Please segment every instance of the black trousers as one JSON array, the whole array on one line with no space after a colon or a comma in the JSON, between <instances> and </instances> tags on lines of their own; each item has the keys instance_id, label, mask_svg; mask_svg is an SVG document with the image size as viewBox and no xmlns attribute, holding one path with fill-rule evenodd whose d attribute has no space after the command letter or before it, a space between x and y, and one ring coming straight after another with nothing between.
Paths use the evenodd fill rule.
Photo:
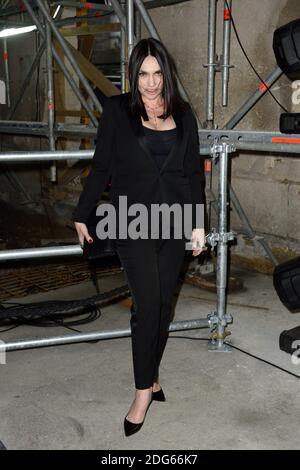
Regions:
<instances>
[{"instance_id":1,"label":"black trousers","mask_svg":"<svg viewBox=\"0 0 300 470\"><path fill-rule=\"evenodd\" d=\"M185 253L185 239L132 239L128 238L124 240L116 240L116 248L121 264L124 269L133 300L133 307L131 311L131 331L133 367L136 389L145 389L151 387L154 381L158 379L159 367L168 337L168 330L171 319L173 299L174 292L178 281L181 267Z\"/></svg>"}]
</instances>

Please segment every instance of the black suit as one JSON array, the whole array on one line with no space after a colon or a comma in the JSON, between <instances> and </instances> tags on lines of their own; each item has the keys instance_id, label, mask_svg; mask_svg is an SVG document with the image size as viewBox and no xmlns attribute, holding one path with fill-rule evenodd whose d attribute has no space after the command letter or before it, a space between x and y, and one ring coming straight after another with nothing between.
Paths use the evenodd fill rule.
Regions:
<instances>
[{"instance_id":1,"label":"black suit","mask_svg":"<svg viewBox=\"0 0 300 470\"><path fill-rule=\"evenodd\" d=\"M151 203L192 203L194 210L196 204L205 203L203 159L199 155L198 139L196 121L188 104L184 112L172 112L177 128L177 140L159 170L145 144L143 127L140 116L135 117L131 115L127 106L129 93L108 98L105 103L99 127L95 152L91 168L77 206L73 213L73 221L87 222L90 213L102 194L110 174L112 178L111 182L110 197L118 212L118 195L126 195L128 199L128 207L132 203L143 203L149 208ZM131 320L132 349L135 383L137 389L149 388L158 376L158 370L167 339L172 310L172 301L185 251L185 237L181 239L117 239L116 248L127 278L133 301ZM192 219L195 220L195 210Z\"/></svg>"},{"instance_id":2,"label":"black suit","mask_svg":"<svg viewBox=\"0 0 300 470\"><path fill-rule=\"evenodd\" d=\"M98 129L96 147L90 171L78 203L72 215L72 220L80 222L87 222L90 213L100 198L105 188L109 177L112 176L110 197L117 210L119 195L126 195L128 204L139 202L145 204L148 208L151 203L158 203L165 202L169 204L177 203L181 204L188 203L193 203L193 229L195 218L195 204L205 203L204 184L205 184L203 158L200 157L196 122L189 105L187 105L185 113L174 112L173 116L178 130L176 143L159 171L145 144L143 127L140 116L133 117L129 114L127 103L129 93L110 97L106 100Z\"/></svg>"}]
</instances>

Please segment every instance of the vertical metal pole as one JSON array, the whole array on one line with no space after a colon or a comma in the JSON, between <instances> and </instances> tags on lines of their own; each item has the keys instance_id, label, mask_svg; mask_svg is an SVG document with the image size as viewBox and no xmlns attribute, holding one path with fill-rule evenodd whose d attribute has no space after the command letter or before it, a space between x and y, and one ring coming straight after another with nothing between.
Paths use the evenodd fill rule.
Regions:
<instances>
[{"instance_id":1,"label":"vertical metal pole","mask_svg":"<svg viewBox=\"0 0 300 470\"><path fill-rule=\"evenodd\" d=\"M231 14L232 0L224 0L224 8L223 31L223 53L222 76L222 106L227 106L228 102L228 91L229 73L230 51L231 22Z\"/></svg>"},{"instance_id":2,"label":"vertical metal pole","mask_svg":"<svg viewBox=\"0 0 300 470\"><path fill-rule=\"evenodd\" d=\"M216 278L217 300L217 310L210 318L211 323L215 328L212 341L209 345L209 350L227 352L231 349L223 342L226 335L225 329L227 324L232 323L232 316L226 314L226 299L227 277L227 267L228 241L234 238L233 232L227 232L228 190L228 152L234 150L233 145L224 142L216 146L219 154L219 168L218 191L218 232L210 235L213 246L217 240L217 267Z\"/></svg>"},{"instance_id":3,"label":"vertical metal pole","mask_svg":"<svg viewBox=\"0 0 300 470\"><path fill-rule=\"evenodd\" d=\"M207 107L206 112L207 128L213 128L214 112L214 104L215 82L216 55L215 49L216 47L216 0L209 0L208 21L208 53L207 76Z\"/></svg>"},{"instance_id":4,"label":"vertical metal pole","mask_svg":"<svg viewBox=\"0 0 300 470\"><path fill-rule=\"evenodd\" d=\"M11 104L10 95L10 79L9 72L8 59L8 55L7 38L4 37L3 40L3 46L5 74L6 94L7 107L10 108Z\"/></svg>"},{"instance_id":5,"label":"vertical metal pole","mask_svg":"<svg viewBox=\"0 0 300 470\"><path fill-rule=\"evenodd\" d=\"M126 0L126 24L127 28L128 48L128 60L129 60L132 50L134 46L134 9L133 0Z\"/></svg>"},{"instance_id":6,"label":"vertical metal pole","mask_svg":"<svg viewBox=\"0 0 300 470\"><path fill-rule=\"evenodd\" d=\"M139 42L141 39L141 17L140 13L136 7L135 9L135 32L136 42Z\"/></svg>"},{"instance_id":7,"label":"vertical metal pole","mask_svg":"<svg viewBox=\"0 0 300 470\"><path fill-rule=\"evenodd\" d=\"M120 38L121 42L120 47L120 63L121 83L121 92L124 93L127 91L126 88L126 66L127 64L126 57L127 43L126 45L127 37L126 30L124 30L125 29L121 27L120 34ZM125 0L122 0L121 4L124 11L125 7Z\"/></svg>"},{"instance_id":8,"label":"vertical metal pole","mask_svg":"<svg viewBox=\"0 0 300 470\"><path fill-rule=\"evenodd\" d=\"M217 250L217 313L219 320L217 331L217 347L219 348L223 346L223 342L224 326L222 321L225 316L226 288L227 282L227 253L228 249L227 245L227 241L223 238L226 233L227 227L227 192L228 190L227 185L228 161L227 144L225 144L220 154L219 167L219 172L218 199L219 203L218 224L219 240Z\"/></svg>"},{"instance_id":9,"label":"vertical metal pole","mask_svg":"<svg viewBox=\"0 0 300 470\"><path fill-rule=\"evenodd\" d=\"M56 62L59 66L70 85L70 86L84 108L89 116L95 127L99 126L97 120L95 117L92 108L82 95L75 82L71 74L67 68L57 52L52 45L52 52ZM45 38L45 34L42 26L34 12L28 0L23 0L26 7L28 13L36 25L42 37Z\"/></svg>"},{"instance_id":10,"label":"vertical metal pole","mask_svg":"<svg viewBox=\"0 0 300 470\"><path fill-rule=\"evenodd\" d=\"M115 12L118 17L122 28L126 31L126 18L122 9L120 5L118 0L110 0Z\"/></svg>"},{"instance_id":11,"label":"vertical metal pole","mask_svg":"<svg viewBox=\"0 0 300 470\"><path fill-rule=\"evenodd\" d=\"M53 72L53 68L52 45L52 40L51 29L49 25L45 19L46 33L46 58L47 78L48 100L48 115L49 137L49 143L50 151L56 151L55 144L54 130L55 108L54 87ZM51 182L57 182L56 166L56 162L52 160L50 170L50 178ZM48 11L49 7L46 0L44 0L44 6Z\"/></svg>"},{"instance_id":12,"label":"vertical metal pole","mask_svg":"<svg viewBox=\"0 0 300 470\"><path fill-rule=\"evenodd\" d=\"M83 85L95 106L97 110L101 113L102 111L102 107L93 90L91 86L86 78L81 71L81 70L71 52L69 49L66 41L54 23L52 19L41 0L36 0L37 3L40 9L50 26L54 35L61 46L65 54L73 68L75 72L78 76Z\"/></svg>"}]
</instances>

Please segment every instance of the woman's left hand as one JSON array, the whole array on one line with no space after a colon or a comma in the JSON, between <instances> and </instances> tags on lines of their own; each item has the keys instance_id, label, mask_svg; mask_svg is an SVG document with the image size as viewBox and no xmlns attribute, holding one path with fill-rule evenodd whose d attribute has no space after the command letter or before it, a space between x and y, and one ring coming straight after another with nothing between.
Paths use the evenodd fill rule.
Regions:
<instances>
[{"instance_id":1,"label":"woman's left hand","mask_svg":"<svg viewBox=\"0 0 300 470\"><path fill-rule=\"evenodd\" d=\"M204 250L206 250L205 243L206 243L205 230L204 228L200 228L198 229L193 229L191 239L193 252L192 253L193 256L197 256Z\"/></svg>"}]
</instances>

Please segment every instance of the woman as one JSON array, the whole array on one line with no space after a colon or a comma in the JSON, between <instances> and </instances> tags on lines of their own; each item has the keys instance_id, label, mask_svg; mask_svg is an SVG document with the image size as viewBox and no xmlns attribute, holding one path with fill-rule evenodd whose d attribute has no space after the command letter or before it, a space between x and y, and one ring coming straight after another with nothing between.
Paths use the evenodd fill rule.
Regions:
<instances>
[{"instance_id":1,"label":"woman","mask_svg":"<svg viewBox=\"0 0 300 470\"><path fill-rule=\"evenodd\" d=\"M129 204L143 203L149 210L153 204L165 202L170 205L175 203L192 205L193 230L188 236L163 238L160 223L158 238L116 237L116 249L128 281L133 300L131 313L132 351L135 386L135 398L124 420L125 436L131 435L140 429L152 400L165 401L165 397L158 380L158 370L166 343L171 316L171 303L185 253L187 239L192 242L193 256L197 256L205 247L205 227L195 225L196 204L205 204L203 161L199 154L197 126L190 106L180 98L175 79L175 65L163 44L151 37L140 41L133 49L129 63L130 92L108 98L105 103L99 126L96 147L89 175L72 217L77 231L80 244L85 240L93 242L86 225L91 210L99 200L109 176L112 176L110 196L118 215L123 214L118 199L120 195L126 196ZM171 220L170 227L173 235L174 224Z\"/></svg>"}]
</instances>

